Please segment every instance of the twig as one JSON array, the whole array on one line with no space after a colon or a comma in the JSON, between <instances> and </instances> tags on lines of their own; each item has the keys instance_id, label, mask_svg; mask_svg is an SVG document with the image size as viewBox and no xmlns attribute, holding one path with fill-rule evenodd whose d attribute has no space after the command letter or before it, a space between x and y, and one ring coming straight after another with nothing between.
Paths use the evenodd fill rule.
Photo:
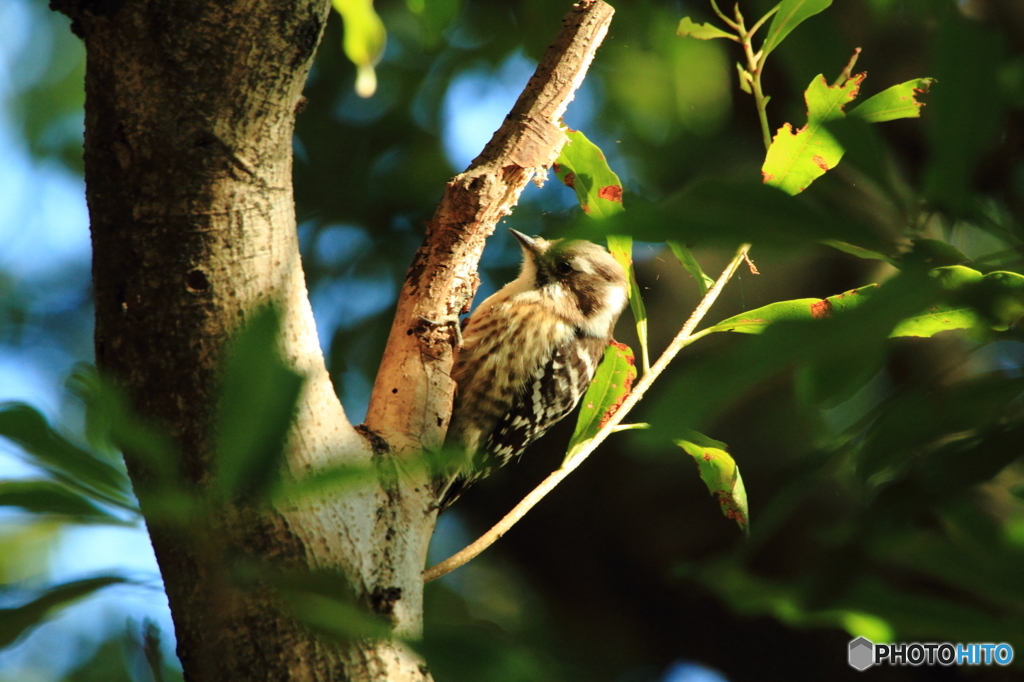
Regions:
<instances>
[{"instance_id":1,"label":"twig","mask_svg":"<svg viewBox=\"0 0 1024 682\"><path fill-rule=\"evenodd\" d=\"M748 32L742 32L742 45L747 59L748 69L751 75L751 85L762 131L763 142L767 151L771 146L771 135L766 110L768 99L764 95L761 83L764 59L764 52L754 53L752 43L752 34Z\"/></svg>"},{"instance_id":2,"label":"twig","mask_svg":"<svg viewBox=\"0 0 1024 682\"><path fill-rule=\"evenodd\" d=\"M715 12L718 16L725 23L729 26L735 30L739 30L739 26L725 14L722 12L715 1L716 0L711 0L711 4Z\"/></svg>"},{"instance_id":3,"label":"twig","mask_svg":"<svg viewBox=\"0 0 1024 682\"><path fill-rule=\"evenodd\" d=\"M724 271L705 295L671 343L648 372L644 374L621 406L606 422L599 432L579 450L577 454L550 475L525 497L502 519L483 535L459 552L425 571L423 575L425 583L439 578L473 559L506 533L534 506L578 466L613 432L623 419L641 399L656 379L683 348L704 335L704 331L694 335L694 330L707 313L727 283L747 257L750 244L744 244L738 250Z\"/></svg>"},{"instance_id":4,"label":"twig","mask_svg":"<svg viewBox=\"0 0 1024 682\"><path fill-rule=\"evenodd\" d=\"M768 12L751 27L747 33L747 34L751 39L768 19L772 17L777 13L779 6L777 6Z\"/></svg>"},{"instance_id":5,"label":"twig","mask_svg":"<svg viewBox=\"0 0 1024 682\"><path fill-rule=\"evenodd\" d=\"M764 95L761 83L761 78L765 60L767 56L763 50L755 52L753 48L753 37L769 18L775 15L778 10L778 5L760 18L750 29L746 29L744 20L737 4L735 10L736 22L729 21L724 15L718 15L738 32L739 40L744 50L747 61L747 70L751 77L750 83L756 106L762 131L763 140L766 150L770 149L771 141L771 136L766 109L769 98Z\"/></svg>"}]
</instances>

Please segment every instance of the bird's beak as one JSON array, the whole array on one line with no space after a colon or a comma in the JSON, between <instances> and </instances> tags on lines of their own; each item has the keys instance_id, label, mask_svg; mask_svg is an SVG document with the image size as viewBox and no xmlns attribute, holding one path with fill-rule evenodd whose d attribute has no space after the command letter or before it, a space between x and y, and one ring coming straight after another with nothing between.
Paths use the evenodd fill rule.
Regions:
<instances>
[{"instance_id":1,"label":"bird's beak","mask_svg":"<svg viewBox=\"0 0 1024 682\"><path fill-rule=\"evenodd\" d=\"M511 233L520 243L525 253L531 254L536 256L542 254L545 249L546 241L538 237L531 237L514 229L508 229Z\"/></svg>"}]
</instances>

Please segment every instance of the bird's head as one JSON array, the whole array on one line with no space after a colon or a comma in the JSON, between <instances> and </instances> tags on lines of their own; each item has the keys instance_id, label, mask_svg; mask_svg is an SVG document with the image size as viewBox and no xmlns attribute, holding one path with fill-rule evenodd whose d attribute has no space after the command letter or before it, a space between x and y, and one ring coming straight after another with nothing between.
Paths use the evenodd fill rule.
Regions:
<instances>
[{"instance_id":1,"label":"bird's head","mask_svg":"<svg viewBox=\"0 0 1024 682\"><path fill-rule=\"evenodd\" d=\"M548 240L538 237L530 237L515 230L510 230L520 243L524 254L523 267L519 279L552 303L555 310L565 318L573 322L591 336L610 337L612 330L628 299L628 283L626 274L621 266L603 247L585 240Z\"/></svg>"}]
</instances>

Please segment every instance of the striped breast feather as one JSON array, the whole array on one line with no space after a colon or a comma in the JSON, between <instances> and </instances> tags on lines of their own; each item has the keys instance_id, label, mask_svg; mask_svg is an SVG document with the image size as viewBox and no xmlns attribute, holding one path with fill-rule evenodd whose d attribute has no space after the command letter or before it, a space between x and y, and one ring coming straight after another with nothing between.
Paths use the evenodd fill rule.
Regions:
<instances>
[{"instance_id":1,"label":"striped breast feather","mask_svg":"<svg viewBox=\"0 0 1024 682\"><path fill-rule=\"evenodd\" d=\"M517 393L508 412L500 418L491 434L484 440L483 450L494 457L498 466L504 465L573 410L588 387L603 356L607 340L578 334L566 343L556 347L548 361L539 367Z\"/></svg>"}]
</instances>

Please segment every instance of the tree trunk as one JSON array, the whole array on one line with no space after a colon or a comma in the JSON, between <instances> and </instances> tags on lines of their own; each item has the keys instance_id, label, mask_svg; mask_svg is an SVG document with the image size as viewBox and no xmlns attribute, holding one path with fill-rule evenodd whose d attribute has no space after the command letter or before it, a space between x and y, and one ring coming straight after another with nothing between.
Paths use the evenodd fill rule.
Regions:
<instances>
[{"instance_id":1,"label":"tree trunk","mask_svg":"<svg viewBox=\"0 0 1024 682\"><path fill-rule=\"evenodd\" d=\"M201 491L211 480L218 376L228 338L263 304L274 301L282 308L282 349L286 360L308 376L288 457L293 475L339 461L370 464L376 453L348 422L325 371L300 264L293 205L291 144L296 107L330 8L326 0L257 3L192 0L103 2L66 0L56 8L70 15L87 48L85 168L93 245L97 364L124 385L139 413L158 422L180 444L182 473ZM179 654L188 680L425 679L417 658L389 643L347 647L323 643L284 613L265 584L243 586L228 573L233 560L274 561L274 566L344 572L361 602L390 619L398 633L415 637L421 625L422 568L432 524L426 482L392 477L392 484L369 486L343 499L324 499L299 510L236 504L201 529L182 534L151 522L150 531L174 618ZM157 482L126 452L143 510ZM367 561L378 552L392 561Z\"/></svg>"},{"instance_id":2,"label":"tree trunk","mask_svg":"<svg viewBox=\"0 0 1024 682\"><path fill-rule=\"evenodd\" d=\"M53 7L72 17L72 30L84 39L87 50L85 168L93 247L97 365L125 388L137 412L166 429L180 449L180 469L200 496L214 478L219 376L229 338L264 304L275 303L282 312L281 348L284 359L307 377L287 451L289 474L297 479L324 466L360 465L377 470L376 481L281 509L262 502L235 500L188 527L168 525L150 513L160 482L134 453L125 453L165 583L187 680L425 680L431 677L419 659L398 640L333 643L315 635L292 618L265 577L239 581L238 567L254 566L342 576L359 605L383 618L400 639L418 638L422 627L422 568L436 516L430 475L421 467L404 467L400 459L441 444L451 407L452 333L426 321L457 312L476 289L471 279L485 238L515 203L535 169L551 163L565 139L555 124L580 83L611 19L611 7L587 0L577 4L516 107L478 160L450 184L407 279L365 429L351 426L332 388L320 349L300 263L291 178L291 145L296 106L329 10L328 0L244 2L233 0L53 0Z\"/></svg>"}]
</instances>

